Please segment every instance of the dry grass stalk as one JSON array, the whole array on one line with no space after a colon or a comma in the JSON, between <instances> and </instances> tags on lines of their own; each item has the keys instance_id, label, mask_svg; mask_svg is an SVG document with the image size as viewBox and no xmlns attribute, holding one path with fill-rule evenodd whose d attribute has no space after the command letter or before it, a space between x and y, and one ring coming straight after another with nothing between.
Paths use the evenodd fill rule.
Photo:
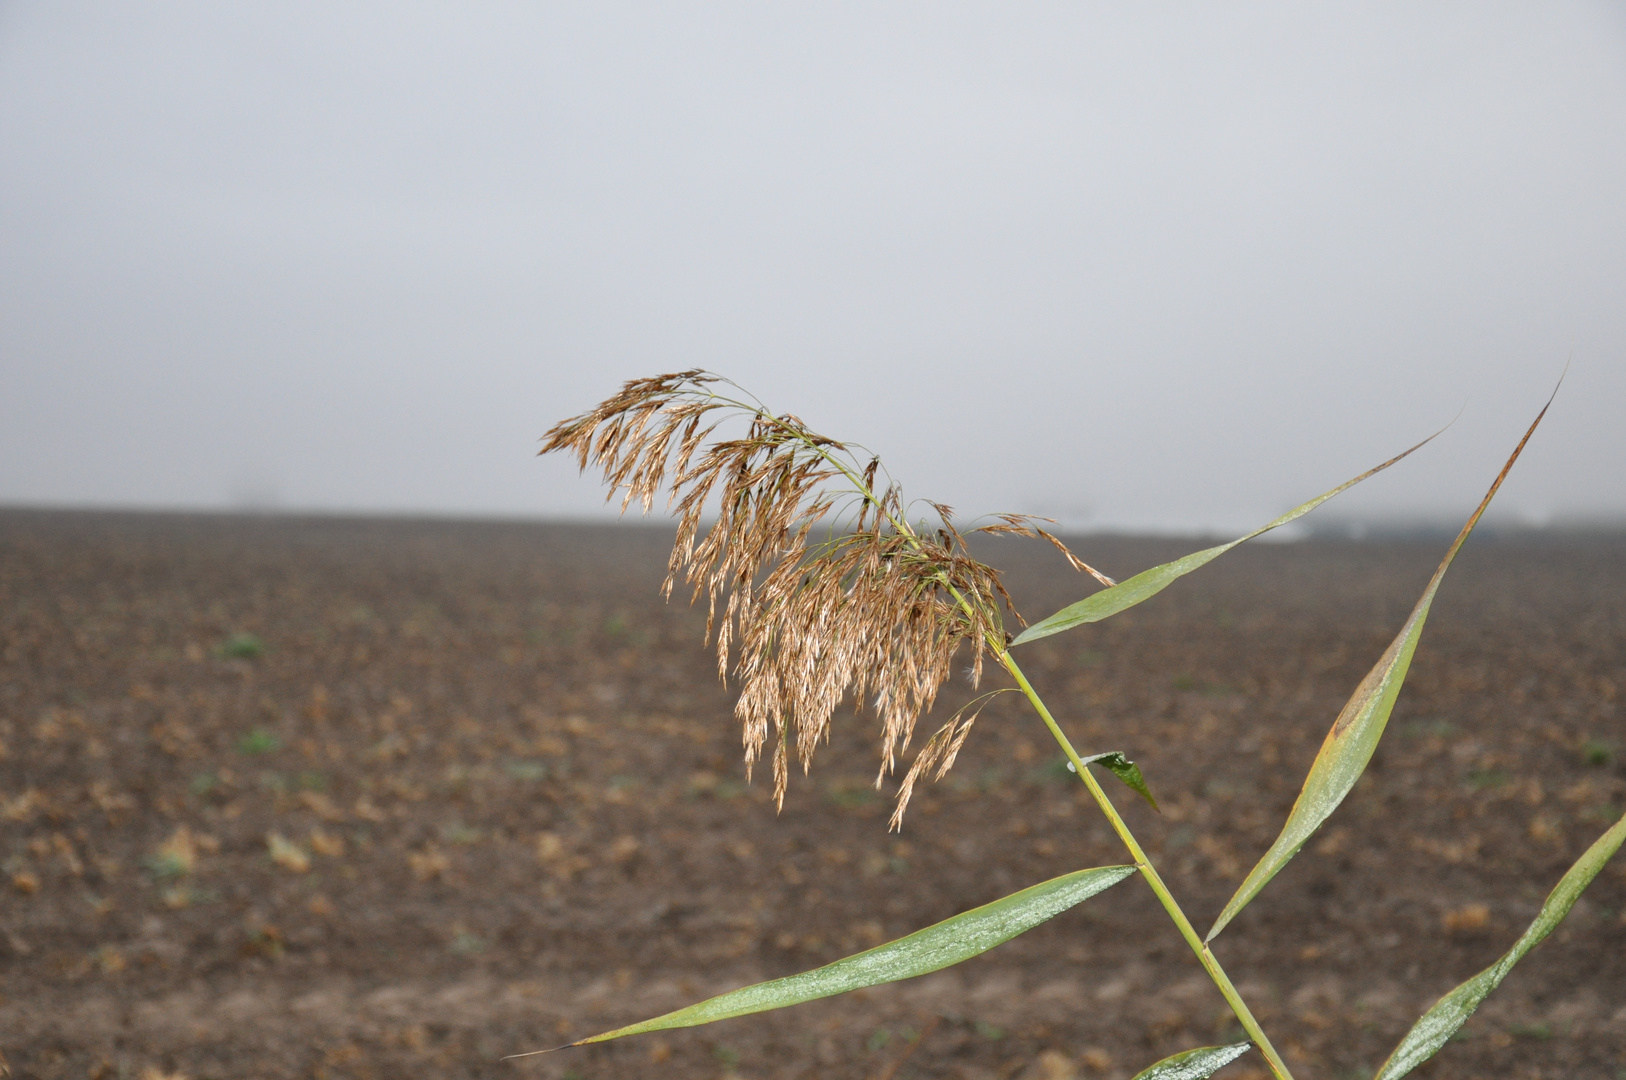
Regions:
<instances>
[{"instance_id":1,"label":"dry grass stalk","mask_svg":"<svg viewBox=\"0 0 1626 1080\"><path fill-rule=\"evenodd\" d=\"M959 709L927 742L916 756L899 787L895 809L890 821L890 829L900 830L904 813L918 782L929 775L933 782L941 780L953 766L983 708L998 694L1018 691L1013 687L1008 687L981 696Z\"/></svg>"},{"instance_id":2,"label":"dry grass stalk","mask_svg":"<svg viewBox=\"0 0 1626 1080\"><path fill-rule=\"evenodd\" d=\"M632 381L594 409L550 429L541 452L571 451L582 468L597 466L625 511L636 499L647 513L664 487L680 521L663 590L669 595L679 577L708 599L708 635L716 633L720 676L727 677L731 655L737 653L738 704L748 771L771 739L776 802L783 804L792 749L806 771L837 707L851 695L858 709L868 702L882 721L880 784L909 742L919 715L931 708L962 644L972 649L972 682L979 681L985 652L1005 647L1001 610L1015 612L995 570L971 556L947 506L931 503L937 526L910 525L898 485L878 486L879 459L812 431L799 418L716 392L727 381L698 369ZM962 712L930 741L904 783L895 825L918 776L935 765L938 778L948 770L977 716ZM975 531L1041 537L1058 546L1073 565L1111 584L1025 515L1005 515ZM748 420L744 437L708 441L731 414ZM715 503L716 519L701 536L702 518Z\"/></svg>"}]
</instances>

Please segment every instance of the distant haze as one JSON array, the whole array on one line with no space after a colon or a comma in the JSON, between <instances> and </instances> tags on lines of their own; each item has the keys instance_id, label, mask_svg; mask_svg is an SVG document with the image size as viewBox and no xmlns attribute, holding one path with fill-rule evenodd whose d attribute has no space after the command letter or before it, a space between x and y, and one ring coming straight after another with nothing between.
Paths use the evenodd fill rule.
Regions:
<instances>
[{"instance_id":1,"label":"distant haze","mask_svg":"<svg viewBox=\"0 0 1626 1080\"><path fill-rule=\"evenodd\" d=\"M13 2L0 7L0 504L580 516L604 513L597 481L533 455L541 432L637 376L702 365L824 431L874 447L911 494L978 511L1047 512L1075 528L1224 531L1256 524L1461 417L1436 444L1326 509L1348 521L1461 519L1570 363L1564 390L1498 504L1503 521L1626 520L1626 7L1609 3L1269 4L222 4Z\"/></svg>"}]
</instances>

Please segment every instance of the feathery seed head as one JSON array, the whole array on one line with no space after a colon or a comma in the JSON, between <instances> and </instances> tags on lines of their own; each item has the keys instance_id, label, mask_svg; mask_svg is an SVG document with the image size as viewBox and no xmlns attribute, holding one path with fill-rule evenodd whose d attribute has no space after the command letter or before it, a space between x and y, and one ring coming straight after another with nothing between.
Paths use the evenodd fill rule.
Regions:
<instances>
[{"instance_id":1,"label":"feathery seed head","mask_svg":"<svg viewBox=\"0 0 1626 1080\"><path fill-rule=\"evenodd\" d=\"M864 462L845 444L818 434L792 414L773 415L758 402L732 399L713 388L733 384L699 369L631 381L595 409L557 424L546 434L541 452L569 451L583 469L596 465L624 510L636 499L647 514L663 486L679 520L663 590L668 597L679 577L708 603L707 637L716 636L720 676L727 678L732 655L741 687L738 702L748 772L770 743L776 802L783 806L792 751L806 771L819 743L828 738L832 714L844 700L869 701L882 723L880 783L909 743L920 713L930 710L962 644L970 646L972 684L980 680L984 652L1005 647L1001 607L1015 612L995 570L971 556L947 506L931 503L938 525L910 527L898 485L877 486L880 463L872 454ZM917 779L930 769L940 778L953 763L980 709L958 713L919 753L900 790L895 827ZM1097 575L1024 515L1005 515L976 531L1043 537L1060 548L1075 566ZM706 442L732 413L748 420L743 437ZM857 513L845 527L836 506L856 497ZM702 519L710 507L717 516L702 536Z\"/></svg>"}]
</instances>

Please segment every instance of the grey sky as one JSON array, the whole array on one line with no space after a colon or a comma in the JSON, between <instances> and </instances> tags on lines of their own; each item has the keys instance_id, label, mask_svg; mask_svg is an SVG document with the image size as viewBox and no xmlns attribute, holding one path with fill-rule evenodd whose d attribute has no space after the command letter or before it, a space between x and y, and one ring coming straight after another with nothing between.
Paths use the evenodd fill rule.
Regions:
<instances>
[{"instance_id":1,"label":"grey sky","mask_svg":"<svg viewBox=\"0 0 1626 1080\"><path fill-rule=\"evenodd\" d=\"M1503 518L1626 517L1626 9L1612 4L1102 5L134 4L11 3L0 8L0 503L196 507L272 502L290 509L575 515L595 513L602 493L564 463L531 458L541 431L635 376L705 365L822 429L875 447L911 493L979 511L1047 511L1075 525L1225 530L1250 525L1373 464L1466 411L1441 441L1334 506L1344 516L1459 517L1472 506L1572 355L1561 398L1502 498Z\"/></svg>"}]
</instances>

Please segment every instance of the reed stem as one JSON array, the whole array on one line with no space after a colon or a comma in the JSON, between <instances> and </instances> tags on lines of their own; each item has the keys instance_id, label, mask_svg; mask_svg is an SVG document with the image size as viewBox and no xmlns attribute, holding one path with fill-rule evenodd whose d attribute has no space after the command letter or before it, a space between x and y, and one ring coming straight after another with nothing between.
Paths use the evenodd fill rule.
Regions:
<instances>
[{"instance_id":1,"label":"reed stem","mask_svg":"<svg viewBox=\"0 0 1626 1080\"><path fill-rule=\"evenodd\" d=\"M1136 866L1230 1007L1247 1034L1264 1056L1278 1080L1293 1080L1292 1075L1207 944L1201 938L1119 813L1086 765L1008 650L998 651L999 660L1011 674L1042 720L1135 862Z\"/></svg>"}]
</instances>

